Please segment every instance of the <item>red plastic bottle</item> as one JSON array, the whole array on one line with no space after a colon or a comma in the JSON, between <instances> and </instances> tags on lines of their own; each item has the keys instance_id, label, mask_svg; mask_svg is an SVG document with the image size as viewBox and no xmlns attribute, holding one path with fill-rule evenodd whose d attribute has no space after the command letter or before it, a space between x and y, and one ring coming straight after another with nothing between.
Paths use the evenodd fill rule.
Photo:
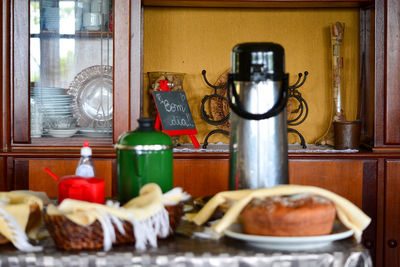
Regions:
<instances>
[{"instance_id":1,"label":"red plastic bottle","mask_svg":"<svg viewBox=\"0 0 400 267\"><path fill-rule=\"evenodd\" d=\"M64 199L68 198L101 204L105 204L105 180L96 177L96 170L92 158L92 151L89 145L88 141L84 141L84 145L81 149L81 157L77 167L75 175L65 176L61 178L58 183L58 203L60 204Z\"/></svg>"},{"instance_id":2,"label":"red plastic bottle","mask_svg":"<svg viewBox=\"0 0 400 267\"><path fill-rule=\"evenodd\" d=\"M75 176L71 175L60 178L58 185L58 204L60 204L64 199L68 198L90 202L94 203L105 204L105 183L103 179L94 177L88 178L83 177L79 176Z\"/></svg>"}]
</instances>

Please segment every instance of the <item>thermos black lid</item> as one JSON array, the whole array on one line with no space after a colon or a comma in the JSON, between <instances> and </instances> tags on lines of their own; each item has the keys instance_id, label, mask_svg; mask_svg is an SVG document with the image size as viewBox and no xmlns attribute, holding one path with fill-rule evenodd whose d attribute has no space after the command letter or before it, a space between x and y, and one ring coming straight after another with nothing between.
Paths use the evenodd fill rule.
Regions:
<instances>
[{"instance_id":1,"label":"thermos black lid","mask_svg":"<svg viewBox=\"0 0 400 267\"><path fill-rule=\"evenodd\" d=\"M252 81L256 82L268 80L279 81L283 79L285 70L284 61L284 50L282 46L276 43L262 42L258 43L244 43L236 45L233 49L232 54L232 65L231 72L234 81Z\"/></svg>"},{"instance_id":2,"label":"thermos black lid","mask_svg":"<svg viewBox=\"0 0 400 267\"><path fill-rule=\"evenodd\" d=\"M154 131L155 129L154 125L155 121L155 119L153 118L139 118L138 120L139 126L138 130L141 131Z\"/></svg>"}]
</instances>

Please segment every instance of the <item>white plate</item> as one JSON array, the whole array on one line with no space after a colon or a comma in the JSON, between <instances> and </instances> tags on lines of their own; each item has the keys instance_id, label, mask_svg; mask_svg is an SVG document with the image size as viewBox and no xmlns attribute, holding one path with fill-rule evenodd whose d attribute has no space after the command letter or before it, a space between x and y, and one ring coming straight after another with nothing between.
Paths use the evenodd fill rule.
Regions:
<instances>
[{"instance_id":1,"label":"white plate","mask_svg":"<svg viewBox=\"0 0 400 267\"><path fill-rule=\"evenodd\" d=\"M73 136L78 130L74 128L75 129L48 129L48 132L51 136L59 138L64 138Z\"/></svg>"},{"instance_id":2,"label":"white plate","mask_svg":"<svg viewBox=\"0 0 400 267\"><path fill-rule=\"evenodd\" d=\"M84 128L80 128L79 130L81 134L90 137L107 137L112 136L112 129L102 129Z\"/></svg>"},{"instance_id":3,"label":"white plate","mask_svg":"<svg viewBox=\"0 0 400 267\"><path fill-rule=\"evenodd\" d=\"M65 107L61 106L62 107L47 107L41 108L45 111L51 112L52 111L67 111L69 112L73 110L69 107Z\"/></svg>"},{"instance_id":4,"label":"white plate","mask_svg":"<svg viewBox=\"0 0 400 267\"><path fill-rule=\"evenodd\" d=\"M304 250L318 248L328 245L334 241L341 240L349 237L353 235L353 230L349 230L339 223L335 223L333 229L332 234L328 235L317 236L297 237L287 237L252 235L244 234L240 224L233 224L229 229L225 231L225 235L229 237L247 242L249 245L261 248L271 249L278 250Z\"/></svg>"},{"instance_id":5,"label":"white plate","mask_svg":"<svg viewBox=\"0 0 400 267\"><path fill-rule=\"evenodd\" d=\"M74 79L71 83L68 90L68 94L72 96L73 98L72 104L74 116L78 121L78 125L82 127L91 127L95 128L102 127L108 127L112 125L113 109L113 70L112 66L107 66L95 65L81 71Z\"/></svg>"},{"instance_id":6,"label":"white plate","mask_svg":"<svg viewBox=\"0 0 400 267\"><path fill-rule=\"evenodd\" d=\"M41 99L67 99L72 97L70 95L60 94L48 94L46 95L38 95L37 97Z\"/></svg>"},{"instance_id":7,"label":"white plate","mask_svg":"<svg viewBox=\"0 0 400 267\"><path fill-rule=\"evenodd\" d=\"M51 103L41 103L42 107L67 107L72 108L71 106L71 102L59 102L53 101L53 103L49 104Z\"/></svg>"}]
</instances>

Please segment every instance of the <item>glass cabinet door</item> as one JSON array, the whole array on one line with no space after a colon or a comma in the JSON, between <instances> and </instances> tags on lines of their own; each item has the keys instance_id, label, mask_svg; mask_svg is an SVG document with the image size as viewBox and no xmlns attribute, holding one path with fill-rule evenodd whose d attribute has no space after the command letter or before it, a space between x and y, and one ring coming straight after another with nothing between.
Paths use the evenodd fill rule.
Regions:
<instances>
[{"instance_id":1,"label":"glass cabinet door","mask_svg":"<svg viewBox=\"0 0 400 267\"><path fill-rule=\"evenodd\" d=\"M112 10L112 1L106 0L30 0L30 122L30 138L62 138L85 137L108 138L112 137L113 101L113 59Z\"/></svg>"},{"instance_id":2,"label":"glass cabinet door","mask_svg":"<svg viewBox=\"0 0 400 267\"><path fill-rule=\"evenodd\" d=\"M12 79L10 92L12 113L11 121L12 133L11 144L31 144L35 146L58 146L81 145L83 139L91 139L94 145L112 145L124 131L129 131L132 118L130 112L130 24L131 0L31 0L25 1L13 0L12 8L11 49L11 69Z\"/></svg>"}]
</instances>

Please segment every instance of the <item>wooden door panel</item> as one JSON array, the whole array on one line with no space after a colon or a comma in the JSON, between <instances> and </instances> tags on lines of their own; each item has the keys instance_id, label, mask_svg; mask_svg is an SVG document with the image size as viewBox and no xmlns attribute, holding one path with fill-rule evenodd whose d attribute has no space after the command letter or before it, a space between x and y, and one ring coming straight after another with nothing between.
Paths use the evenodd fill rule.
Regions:
<instances>
[{"instance_id":1,"label":"wooden door panel","mask_svg":"<svg viewBox=\"0 0 400 267\"><path fill-rule=\"evenodd\" d=\"M113 98L114 102L113 111L113 143L117 142L120 135L130 129L130 106L131 102L130 95L130 64L130 57L126 55L130 55L130 13L131 9L130 5L131 1L114 1L114 12L115 16L113 16L114 38L114 61L113 65L114 69L114 94ZM138 98L132 101L133 105L139 105L140 101ZM136 116L135 121L140 114L133 114ZM138 110L136 106L134 110Z\"/></svg>"},{"instance_id":2,"label":"wooden door panel","mask_svg":"<svg viewBox=\"0 0 400 267\"><path fill-rule=\"evenodd\" d=\"M14 9L18 12L14 12L14 20L13 22L14 30L12 47L14 56L13 61L13 94L12 111L13 115L12 128L13 143L28 143L30 140L29 123L29 91L26 89L29 84L29 42L28 38L29 34L29 1L13 1Z\"/></svg>"},{"instance_id":3,"label":"wooden door panel","mask_svg":"<svg viewBox=\"0 0 400 267\"><path fill-rule=\"evenodd\" d=\"M183 189L194 197L212 195L219 192L228 190L228 183L229 163L228 159L216 159L212 160L206 159L174 159L174 187L182 187Z\"/></svg>"},{"instance_id":4,"label":"wooden door panel","mask_svg":"<svg viewBox=\"0 0 400 267\"><path fill-rule=\"evenodd\" d=\"M387 0L387 26L386 37L387 39L386 46L386 98L385 123L386 127L385 144L393 144L400 145L400 112L399 108L400 94L400 82L398 78L400 74L400 29L399 31L400 23L400 18L399 14L400 10L400 1L396 0Z\"/></svg>"},{"instance_id":5,"label":"wooden door panel","mask_svg":"<svg viewBox=\"0 0 400 267\"><path fill-rule=\"evenodd\" d=\"M48 168L59 177L66 175L70 175L75 173L75 170L79 160L73 159L15 159L14 165L15 167L15 189L27 189L35 191L42 191L47 193L49 197L57 197L58 191L57 182L48 175L44 170L45 166ZM94 162L99 177L105 179L106 185L106 189L105 193L106 197L112 197L112 185L113 169L111 160L96 159Z\"/></svg>"},{"instance_id":6,"label":"wooden door panel","mask_svg":"<svg viewBox=\"0 0 400 267\"><path fill-rule=\"evenodd\" d=\"M385 192L385 210L384 245L384 266L400 266L400 248L398 243L400 242L400 173L400 160L387 160L386 163Z\"/></svg>"},{"instance_id":7,"label":"wooden door panel","mask_svg":"<svg viewBox=\"0 0 400 267\"><path fill-rule=\"evenodd\" d=\"M6 162L6 158L2 157L0 157L0 191L6 191L8 190L7 179L7 171L6 173L7 167Z\"/></svg>"},{"instance_id":8,"label":"wooden door panel","mask_svg":"<svg viewBox=\"0 0 400 267\"><path fill-rule=\"evenodd\" d=\"M289 160L289 180L291 184L312 185L327 189L340 195L352 202L364 211L371 219L370 225L364 230L362 242L370 251L374 263L376 261L377 235L376 237L377 219L377 179L378 165L376 160Z\"/></svg>"},{"instance_id":9,"label":"wooden door panel","mask_svg":"<svg viewBox=\"0 0 400 267\"><path fill-rule=\"evenodd\" d=\"M362 203L363 197L362 193L363 187L363 161L328 161L320 160L322 161L310 160L291 160L289 164L289 180L291 184L310 185L316 186L327 189L340 195L346 198L362 209Z\"/></svg>"}]
</instances>

